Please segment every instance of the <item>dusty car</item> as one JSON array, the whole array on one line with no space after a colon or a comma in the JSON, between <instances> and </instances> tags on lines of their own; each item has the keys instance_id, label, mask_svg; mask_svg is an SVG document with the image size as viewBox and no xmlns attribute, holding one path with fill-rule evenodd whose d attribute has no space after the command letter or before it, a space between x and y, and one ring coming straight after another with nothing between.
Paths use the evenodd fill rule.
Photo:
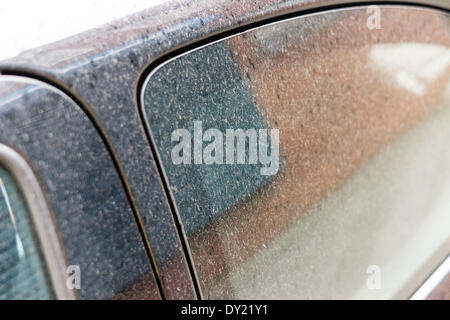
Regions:
<instances>
[{"instance_id":1,"label":"dusty car","mask_svg":"<svg viewBox=\"0 0 450 320\"><path fill-rule=\"evenodd\" d=\"M33 49L0 62L0 299L450 299L450 14L447 0L375 1L313 0L215 1L172 1L54 43Z\"/></svg>"}]
</instances>

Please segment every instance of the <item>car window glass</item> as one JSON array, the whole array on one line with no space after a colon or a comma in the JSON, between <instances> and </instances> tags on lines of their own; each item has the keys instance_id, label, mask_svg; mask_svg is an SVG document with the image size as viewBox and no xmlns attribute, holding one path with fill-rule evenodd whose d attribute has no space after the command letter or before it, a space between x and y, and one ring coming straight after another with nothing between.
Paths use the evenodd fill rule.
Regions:
<instances>
[{"instance_id":1,"label":"car window glass","mask_svg":"<svg viewBox=\"0 0 450 320\"><path fill-rule=\"evenodd\" d=\"M391 6L338 10L305 16L261 27L203 47L166 62L151 73L142 92L143 112L186 235L204 298L379 298L406 297L413 292L404 289L417 275L426 262L439 251L448 254L450 214L450 136L448 126L450 118L450 16L434 10Z\"/></svg>"},{"instance_id":2,"label":"car window glass","mask_svg":"<svg viewBox=\"0 0 450 320\"><path fill-rule=\"evenodd\" d=\"M40 247L32 224L29 211L19 188L10 173L0 164L0 281L0 299L55 299L54 294L50 284L45 264L40 251Z\"/></svg>"}]
</instances>

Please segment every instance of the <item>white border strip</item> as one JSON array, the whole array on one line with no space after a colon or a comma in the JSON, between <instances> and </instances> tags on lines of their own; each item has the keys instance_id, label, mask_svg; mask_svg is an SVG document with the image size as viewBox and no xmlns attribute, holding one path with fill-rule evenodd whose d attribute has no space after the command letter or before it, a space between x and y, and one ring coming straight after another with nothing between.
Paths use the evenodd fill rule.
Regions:
<instances>
[{"instance_id":1,"label":"white border strip","mask_svg":"<svg viewBox=\"0 0 450 320\"><path fill-rule=\"evenodd\" d=\"M439 284L450 272L450 254L435 270L425 281L417 291L411 296L410 300L423 300L427 298L431 293Z\"/></svg>"}]
</instances>

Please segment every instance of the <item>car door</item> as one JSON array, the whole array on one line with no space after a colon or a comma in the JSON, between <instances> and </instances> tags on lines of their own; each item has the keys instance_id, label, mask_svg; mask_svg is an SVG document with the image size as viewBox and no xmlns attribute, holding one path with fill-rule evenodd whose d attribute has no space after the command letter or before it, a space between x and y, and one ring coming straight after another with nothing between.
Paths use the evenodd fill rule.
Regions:
<instances>
[{"instance_id":1,"label":"car door","mask_svg":"<svg viewBox=\"0 0 450 320\"><path fill-rule=\"evenodd\" d=\"M79 132L77 143L67 143L63 138L76 138L70 131L52 141L67 156L83 146L92 157L78 159L77 165L55 167L51 161L45 163L57 177L63 180L69 167L79 176L72 182L81 198L72 207L75 216L93 218L92 224L82 219L96 236L82 237L93 242L74 242L86 227L69 227L63 218L55 228L62 229L62 243L76 252L94 248L100 253L88 256L95 261L79 269L96 274L95 263L105 264L104 276L92 283L79 298L144 297L175 299L196 298L408 298L448 256L448 125L448 77L449 19L443 2L372 6L328 1L288 3L269 1L237 8L231 3L199 3L194 6L170 4L144 11L111 24L4 61L0 68L3 76L20 76L23 81L38 80L57 91L85 122L72 129L70 112L60 126ZM65 195L73 185L61 180L60 188L40 182L53 210L74 197ZM45 162L37 139L31 166ZM115 246L100 245L110 234ZM37 178L46 182L44 169L38 169ZM31 109L29 94L19 94ZM93 169L98 180L84 174ZM58 153L52 149L45 152L48 157Z\"/></svg>"}]
</instances>

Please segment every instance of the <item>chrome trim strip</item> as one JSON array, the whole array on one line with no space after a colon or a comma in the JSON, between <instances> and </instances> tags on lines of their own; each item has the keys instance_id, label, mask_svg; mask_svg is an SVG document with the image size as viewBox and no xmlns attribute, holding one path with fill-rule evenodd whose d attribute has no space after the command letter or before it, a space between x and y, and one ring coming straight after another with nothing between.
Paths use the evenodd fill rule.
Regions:
<instances>
[{"instance_id":1,"label":"chrome trim strip","mask_svg":"<svg viewBox=\"0 0 450 320\"><path fill-rule=\"evenodd\" d=\"M0 143L0 162L12 175L17 182L22 192L31 215L32 222L37 234L49 273L51 282L57 299L72 300L76 298L74 291L66 287L66 273L67 265L54 222L45 197L42 191L39 183L32 169L23 157L17 152L10 147Z\"/></svg>"},{"instance_id":2,"label":"chrome trim strip","mask_svg":"<svg viewBox=\"0 0 450 320\"><path fill-rule=\"evenodd\" d=\"M433 272L425 281L416 291L410 298L410 300L422 300L426 299L439 284L450 272L450 254Z\"/></svg>"}]
</instances>

